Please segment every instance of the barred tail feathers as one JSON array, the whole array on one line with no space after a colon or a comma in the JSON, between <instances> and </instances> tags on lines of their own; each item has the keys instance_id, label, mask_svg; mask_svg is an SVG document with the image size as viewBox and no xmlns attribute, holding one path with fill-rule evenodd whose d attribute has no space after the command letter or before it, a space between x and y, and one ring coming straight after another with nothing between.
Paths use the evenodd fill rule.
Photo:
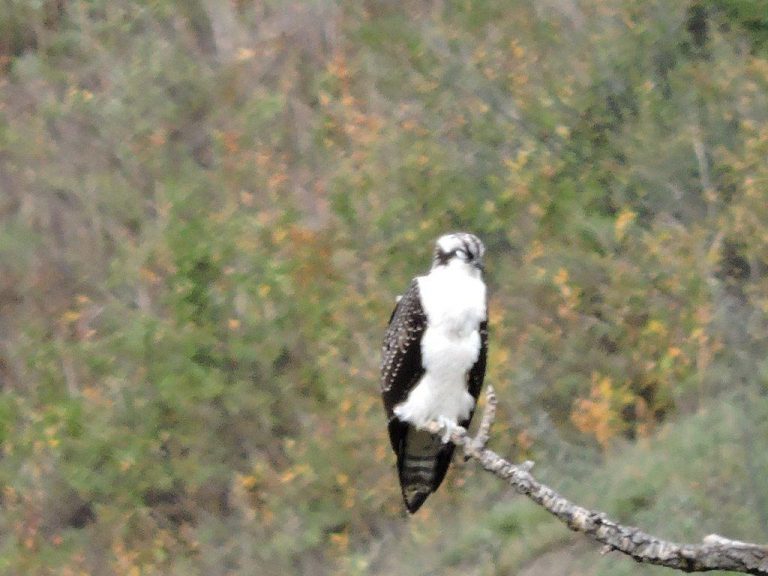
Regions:
<instances>
[{"instance_id":1,"label":"barred tail feathers","mask_svg":"<svg viewBox=\"0 0 768 576\"><path fill-rule=\"evenodd\" d=\"M407 426L407 431L401 436L402 441L398 451L398 472L404 500L409 513L415 513L431 493L437 490L444 478L448 468L454 448L452 443L442 444L440 437L422 430L418 430L408 425L398 421L399 426Z\"/></svg>"}]
</instances>

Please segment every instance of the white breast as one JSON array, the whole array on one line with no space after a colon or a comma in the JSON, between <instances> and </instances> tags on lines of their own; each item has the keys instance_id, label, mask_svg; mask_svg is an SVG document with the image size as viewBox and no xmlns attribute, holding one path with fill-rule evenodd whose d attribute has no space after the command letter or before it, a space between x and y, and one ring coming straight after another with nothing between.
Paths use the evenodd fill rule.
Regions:
<instances>
[{"instance_id":1,"label":"white breast","mask_svg":"<svg viewBox=\"0 0 768 576\"><path fill-rule=\"evenodd\" d=\"M421 342L422 364L425 369L425 374L406 400L395 408L395 413L400 419L421 427L431 420L446 419L455 423L468 417L474 405L474 399L467 391L467 373L478 359L481 343L478 326L486 317L486 288L475 269L458 260L446 266L437 267L427 275L418 278L421 303L427 318L427 326Z\"/></svg>"}]
</instances>

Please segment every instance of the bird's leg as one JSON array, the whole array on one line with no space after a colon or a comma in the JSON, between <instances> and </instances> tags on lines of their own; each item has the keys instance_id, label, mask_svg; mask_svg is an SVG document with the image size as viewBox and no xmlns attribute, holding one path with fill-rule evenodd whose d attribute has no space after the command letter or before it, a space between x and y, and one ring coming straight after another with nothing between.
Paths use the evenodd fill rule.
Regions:
<instances>
[{"instance_id":1,"label":"bird's leg","mask_svg":"<svg viewBox=\"0 0 768 576\"><path fill-rule=\"evenodd\" d=\"M441 440L444 444L449 442L453 433L462 433L466 434L466 430L460 426L455 421L440 415L437 420L437 422L441 429Z\"/></svg>"}]
</instances>

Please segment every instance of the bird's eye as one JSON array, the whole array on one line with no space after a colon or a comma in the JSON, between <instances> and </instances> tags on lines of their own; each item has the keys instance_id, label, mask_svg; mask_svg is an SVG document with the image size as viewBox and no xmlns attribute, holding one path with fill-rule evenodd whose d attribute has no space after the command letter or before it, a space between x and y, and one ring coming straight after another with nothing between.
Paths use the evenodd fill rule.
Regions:
<instances>
[{"instance_id":1,"label":"bird's eye","mask_svg":"<svg viewBox=\"0 0 768 576\"><path fill-rule=\"evenodd\" d=\"M467 260L468 258L468 254L465 250L461 249L457 249L456 252L456 256L462 260Z\"/></svg>"}]
</instances>

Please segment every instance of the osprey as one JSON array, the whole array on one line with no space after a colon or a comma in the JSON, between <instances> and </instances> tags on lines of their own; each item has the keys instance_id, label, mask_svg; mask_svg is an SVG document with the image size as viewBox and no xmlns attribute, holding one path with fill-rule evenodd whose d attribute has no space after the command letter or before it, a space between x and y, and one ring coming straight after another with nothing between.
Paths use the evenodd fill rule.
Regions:
<instances>
[{"instance_id":1,"label":"osprey","mask_svg":"<svg viewBox=\"0 0 768 576\"><path fill-rule=\"evenodd\" d=\"M410 513L416 512L430 494L437 490L445 476L455 447L449 440L452 430L459 426L466 428L471 420L484 377L487 353L487 310L486 287L482 279L482 260L485 250L481 241L471 233L453 233L437 239L430 273L413 279L407 292L398 299L384 338L381 372L381 391L387 416L390 441L397 458L397 469L405 505ZM430 421L437 421L445 427L441 438L422 429Z\"/></svg>"}]
</instances>

